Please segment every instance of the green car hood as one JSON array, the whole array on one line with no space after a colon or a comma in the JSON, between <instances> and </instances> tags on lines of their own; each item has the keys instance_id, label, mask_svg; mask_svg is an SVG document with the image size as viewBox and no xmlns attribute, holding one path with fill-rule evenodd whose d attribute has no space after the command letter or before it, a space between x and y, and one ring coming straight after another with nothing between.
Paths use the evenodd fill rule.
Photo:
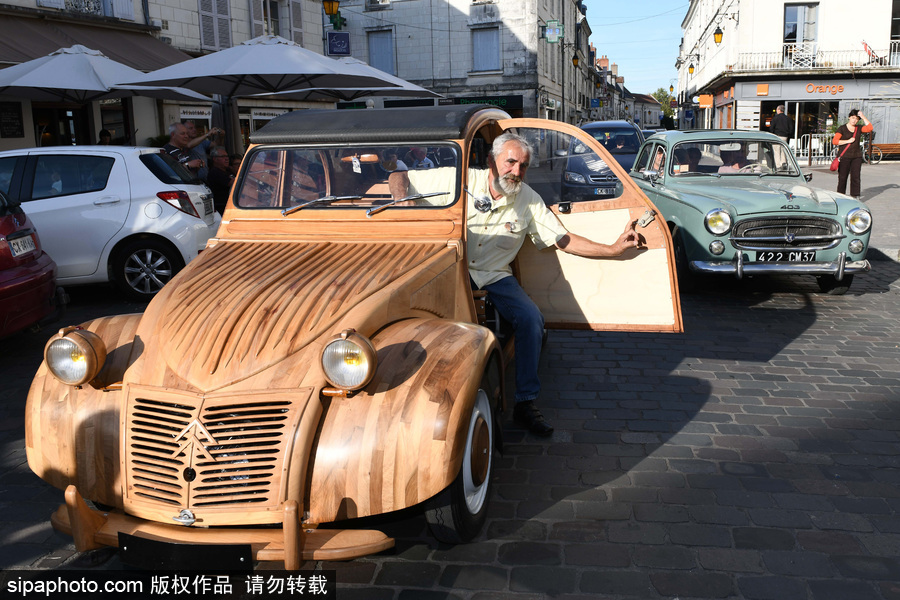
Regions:
<instances>
[{"instance_id":1,"label":"green car hood","mask_svg":"<svg viewBox=\"0 0 900 600\"><path fill-rule=\"evenodd\" d=\"M785 178L737 176L724 176L720 178L708 177L700 181L695 179L688 182L678 182L677 188L682 194L705 196L716 203L730 206L738 216L764 213L793 211L833 216L838 214L838 204L834 193L800 184L794 180L786 181Z\"/></svg>"}]
</instances>

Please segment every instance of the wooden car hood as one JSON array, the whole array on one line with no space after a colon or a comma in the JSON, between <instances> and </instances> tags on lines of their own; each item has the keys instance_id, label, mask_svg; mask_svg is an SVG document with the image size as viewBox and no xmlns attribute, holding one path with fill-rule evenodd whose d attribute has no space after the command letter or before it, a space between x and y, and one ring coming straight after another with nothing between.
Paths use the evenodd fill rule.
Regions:
<instances>
[{"instance_id":1,"label":"wooden car hood","mask_svg":"<svg viewBox=\"0 0 900 600\"><path fill-rule=\"evenodd\" d=\"M171 284L165 287L150 306L141 327L152 331L138 331L144 346L143 357L148 360L163 361L173 373L203 391L218 389L262 371L301 350L318 337L332 333L336 323L362 301L385 291L386 287L447 247L436 243L370 243L238 242L224 241L206 250Z\"/></svg>"}]
</instances>

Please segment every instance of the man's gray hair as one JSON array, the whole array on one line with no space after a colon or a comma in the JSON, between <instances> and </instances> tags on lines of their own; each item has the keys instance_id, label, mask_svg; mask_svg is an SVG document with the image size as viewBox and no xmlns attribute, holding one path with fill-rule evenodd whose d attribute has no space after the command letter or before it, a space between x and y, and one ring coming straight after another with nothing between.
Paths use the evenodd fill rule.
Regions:
<instances>
[{"instance_id":1,"label":"man's gray hair","mask_svg":"<svg viewBox=\"0 0 900 600\"><path fill-rule=\"evenodd\" d=\"M504 145L509 142L516 142L528 155L528 160L526 166L530 165L531 159L533 155L533 149L530 143L523 137L511 132L506 132L495 138L493 142L490 153L493 159L496 161Z\"/></svg>"},{"instance_id":2,"label":"man's gray hair","mask_svg":"<svg viewBox=\"0 0 900 600\"><path fill-rule=\"evenodd\" d=\"M178 127L184 125L180 122L175 122L170 124L168 128L169 134L170 136L174 135L175 132Z\"/></svg>"},{"instance_id":3,"label":"man's gray hair","mask_svg":"<svg viewBox=\"0 0 900 600\"><path fill-rule=\"evenodd\" d=\"M785 112L785 105L779 105L776 107L776 111Z\"/></svg>"}]
</instances>

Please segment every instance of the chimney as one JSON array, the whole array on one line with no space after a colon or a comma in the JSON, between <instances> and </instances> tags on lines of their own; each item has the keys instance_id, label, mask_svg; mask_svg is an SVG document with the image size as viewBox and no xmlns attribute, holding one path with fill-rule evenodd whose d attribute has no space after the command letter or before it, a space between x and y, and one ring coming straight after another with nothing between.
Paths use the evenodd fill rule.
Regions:
<instances>
[{"instance_id":1,"label":"chimney","mask_svg":"<svg viewBox=\"0 0 900 600\"><path fill-rule=\"evenodd\" d=\"M616 63L612 63L611 67L610 65L610 70L613 75L613 76L617 76L617 65Z\"/></svg>"},{"instance_id":2,"label":"chimney","mask_svg":"<svg viewBox=\"0 0 900 600\"><path fill-rule=\"evenodd\" d=\"M598 60L598 65L601 70L604 69L608 69L609 63L609 61L606 55L604 55Z\"/></svg>"}]
</instances>

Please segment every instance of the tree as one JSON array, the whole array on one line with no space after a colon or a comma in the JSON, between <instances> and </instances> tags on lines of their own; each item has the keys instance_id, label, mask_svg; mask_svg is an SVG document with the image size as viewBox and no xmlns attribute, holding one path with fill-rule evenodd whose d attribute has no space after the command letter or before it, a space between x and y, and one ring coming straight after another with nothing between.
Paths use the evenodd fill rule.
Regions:
<instances>
[{"instance_id":1,"label":"tree","mask_svg":"<svg viewBox=\"0 0 900 600\"><path fill-rule=\"evenodd\" d=\"M674 117L674 111L671 107L671 101L675 99L665 88L660 87L659 89L651 94L661 105L662 112L665 117Z\"/></svg>"}]
</instances>

